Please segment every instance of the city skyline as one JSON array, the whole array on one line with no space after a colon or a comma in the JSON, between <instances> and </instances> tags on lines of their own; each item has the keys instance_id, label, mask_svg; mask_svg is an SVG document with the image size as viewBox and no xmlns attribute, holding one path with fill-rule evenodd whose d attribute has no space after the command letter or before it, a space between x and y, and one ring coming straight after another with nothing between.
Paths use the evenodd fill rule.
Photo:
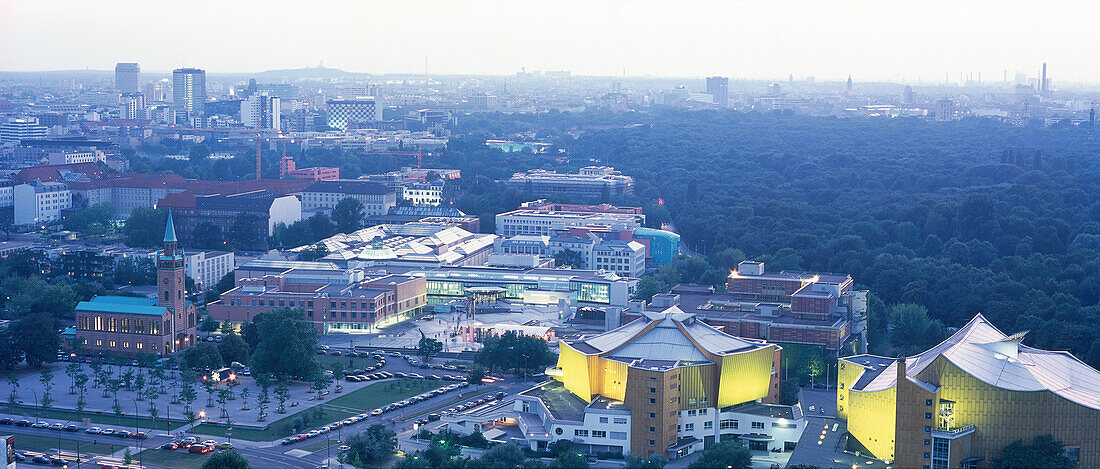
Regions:
<instances>
[{"instance_id":1,"label":"city skyline","mask_svg":"<svg viewBox=\"0 0 1100 469\"><path fill-rule=\"evenodd\" d=\"M434 2L394 3L331 2L306 15L291 4L265 3L263 10L251 2L203 7L203 1L184 7L167 3L157 6L158 18L144 16L146 3L124 2L107 8L60 1L29 4L9 2L1 6L10 20L0 20L0 37L12 44L26 37L37 37L31 46L0 50L0 71L108 70L118 61L135 61L148 71L167 71L182 67L200 67L214 73L250 73L323 64L348 71L380 74L509 75L522 70L569 70L575 75L681 77L729 76L740 79L797 79L842 80L852 74L858 81L955 82L965 73L992 83L1022 72L1035 77L1042 62L1052 63L1050 75L1055 82L1088 82L1100 69L1087 55L1100 41L1086 34L1092 5L1072 1L1036 8L1032 2L1003 2L993 11L978 3L951 4L953 14L945 18L940 8L924 5L881 5L869 2L822 2L774 4L761 2L715 3L701 2L673 8L653 2L584 4L578 3L473 2L474 6ZM187 24L192 38L162 34L165 27ZM33 36L34 24L56 24L54 36Z\"/></svg>"}]
</instances>

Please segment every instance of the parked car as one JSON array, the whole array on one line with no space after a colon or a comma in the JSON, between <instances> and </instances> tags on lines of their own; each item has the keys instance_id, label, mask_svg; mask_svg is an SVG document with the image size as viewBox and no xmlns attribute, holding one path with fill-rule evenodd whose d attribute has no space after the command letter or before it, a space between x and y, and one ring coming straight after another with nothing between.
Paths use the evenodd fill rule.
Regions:
<instances>
[{"instance_id":1,"label":"parked car","mask_svg":"<svg viewBox=\"0 0 1100 469\"><path fill-rule=\"evenodd\" d=\"M33 428L50 428L50 424L47 422L42 421L34 423L30 426Z\"/></svg>"},{"instance_id":2,"label":"parked car","mask_svg":"<svg viewBox=\"0 0 1100 469\"><path fill-rule=\"evenodd\" d=\"M91 434L101 434L102 432L101 428L93 426L84 431L86 432L84 433Z\"/></svg>"},{"instance_id":3,"label":"parked car","mask_svg":"<svg viewBox=\"0 0 1100 469\"><path fill-rule=\"evenodd\" d=\"M180 446L178 442L169 442L160 446L160 449L167 450L175 450L179 448Z\"/></svg>"},{"instance_id":4,"label":"parked car","mask_svg":"<svg viewBox=\"0 0 1100 469\"><path fill-rule=\"evenodd\" d=\"M209 447L205 445L201 444L194 444L188 447L188 452L195 454L204 454L213 451L213 447Z\"/></svg>"}]
</instances>

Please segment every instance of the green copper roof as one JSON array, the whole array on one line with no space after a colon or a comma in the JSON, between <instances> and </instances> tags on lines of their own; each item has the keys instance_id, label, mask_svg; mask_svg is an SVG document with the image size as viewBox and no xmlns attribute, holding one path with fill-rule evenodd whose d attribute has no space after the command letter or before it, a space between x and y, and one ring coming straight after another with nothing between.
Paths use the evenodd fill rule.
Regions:
<instances>
[{"instance_id":1,"label":"green copper roof","mask_svg":"<svg viewBox=\"0 0 1100 469\"><path fill-rule=\"evenodd\" d=\"M121 297L97 297L90 301L84 302L79 302L75 309L78 311L126 314L135 314L155 316L162 316L168 308L152 305L144 305L129 299L122 300Z\"/></svg>"},{"instance_id":2,"label":"green copper roof","mask_svg":"<svg viewBox=\"0 0 1100 469\"><path fill-rule=\"evenodd\" d=\"M168 214L165 233L164 242L177 242L177 238L175 233L173 221L171 211L169 211Z\"/></svg>"}]
</instances>

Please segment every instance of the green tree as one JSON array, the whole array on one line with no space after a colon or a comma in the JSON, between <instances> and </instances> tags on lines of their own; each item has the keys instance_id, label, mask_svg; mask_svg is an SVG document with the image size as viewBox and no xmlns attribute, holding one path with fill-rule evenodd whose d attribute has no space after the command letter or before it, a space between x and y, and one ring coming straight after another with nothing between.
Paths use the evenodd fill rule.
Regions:
<instances>
[{"instance_id":1,"label":"green tree","mask_svg":"<svg viewBox=\"0 0 1100 469\"><path fill-rule=\"evenodd\" d=\"M242 337L235 332L231 332L224 337L222 342L216 345L221 355L223 363L230 363L234 362L247 363L250 351L248 344L244 341Z\"/></svg>"},{"instance_id":2,"label":"green tree","mask_svg":"<svg viewBox=\"0 0 1100 469\"><path fill-rule=\"evenodd\" d=\"M46 363L51 363L55 361L60 347L60 342L57 330L57 321L52 317L45 314L32 314L18 321L11 326L13 335L18 347L23 353L27 364L33 367L40 367Z\"/></svg>"},{"instance_id":3,"label":"green tree","mask_svg":"<svg viewBox=\"0 0 1100 469\"><path fill-rule=\"evenodd\" d=\"M667 463L667 459L660 455L654 454L647 458L642 458L637 456L631 455L626 456L623 469L663 469Z\"/></svg>"},{"instance_id":4,"label":"green tree","mask_svg":"<svg viewBox=\"0 0 1100 469\"><path fill-rule=\"evenodd\" d=\"M889 335L889 339L897 352L907 356L924 351L942 340L945 334L943 326L940 321L930 318L926 308L915 304L907 303L891 305L887 310L891 330Z\"/></svg>"},{"instance_id":5,"label":"green tree","mask_svg":"<svg viewBox=\"0 0 1100 469\"><path fill-rule=\"evenodd\" d=\"M17 365L23 360L23 352L9 329L0 329L0 371L9 371L14 370Z\"/></svg>"},{"instance_id":6,"label":"green tree","mask_svg":"<svg viewBox=\"0 0 1100 469\"><path fill-rule=\"evenodd\" d=\"M259 325L259 334L260 339L250 360L253 373L267 373L284 379L291 378L306 381L312 381L320 371L320 366L316 358L316 351L318 347L318 333L314 327L303 320L303 311L299 309L282 308L265 313L263 321Z\"/></svg>"},{"instance_id":7,"label":"green tree","mask_svg":"<svg viewBox=\"0 0 1100 469\"><path fill-rule=\"evenodd\" d=\"M442 351L443 347L442 342L433 338L427 338L421 330L422 337L419 342L417 351L417 355L426 360Z\"/></svg>"},{"instance_id":8,"label":"green tree","mask_svg":"<svg viewBox=\"0 0 1100 469\"><path fill-rule=\"evenodd\" d=\"M553 256L555 260L555 265L560 266L569 266L580 269L588 268L580 252L572 249L566 249L559 252Z\"/></svg>"},{"instance_id":9,"label":"green tree","mask_svg":"<svg viewBox=\"0 0 1100 469\"><path fill-rule=\"evenodd\" d=\"M751 469L752 465L752 456L750 451L741 443L728 442L719 442L704 450L700 458L688 465L688 469Z\"/></svg>"},{"instance_id":10,"label":"green tree","mask_svg":"<svg viewBox=\"0 0 1100 469\"><path fill-rule=\"evenodd\" d=\"M155 248L163 243L164 231L167 220L167 215L166 211L154 209L149 207L136 207L131 212L124 224L123 231L126 245L133 247Z\"/></svg>"},{"instance_id":11,"label":"green tree","mask_svg":"<svg viewBox=\"0 0 1100 469\"><path fill-rule=\"evenodd\" d=\"M397 445L397 438L394 431L380 424L374 424L367 428L364 432L350 436L345 443L349 448L345 453L346 457L354 457L366 463L377 463L385 460L395 453Z\"/></svg>"},{"instance_id":12,"label":"green tree","mask_svg":"<svg viewBox=\"0 0 1100 469\"><path fill-rule=\"evenodd\" d=\"M54 374L51 369L47 368L40 371L40 376L39 380L42 384L44 390L41 402L41 406L46 414L47 416L49 410L52 406L53 402L52 391L53 386Z\"/></svg>"},{"instance_id":13,"label":"green tree","mask_svg":"<svg viewBox=\"0 0 1100 469\"><path fill-rule=\"evenodd\" d=\"M202 465L202 469L251 469L251 466L247 460L235 450L230 449L225 451L218 452L209 457Z\"/></svg>"},{"instance_id":14,"label":"green tree","mask_svg":"<svg viewBox=\"0 0 1100 469\"><path fill-rule=\"evenodd\" d=\"M1031 444L1026 444L1020 439L1002 449L1000 457L993 460L993 467L997 469L1074 469L1077 465L1064 455L1064 446L1062 442L1056 440L1049 434L1035 437Z\"/></svg>"},{"instance_id":15,"label":"green tree","mask_svg":"<svg viewBox=\"0 0 1100 469\"><path fill-rule=\"evenodd\" d=\"M361 228L365 214L363 204L358 199L351 197L345 197L336 204L332 211L332 219L335 223L338 232L345 233L349 233L357 230Z\"/></svg>"},{"instance_id":16,"label":"green tree","mask_svg":"<svg viewBox=\"0 0 1100 469\"><path fill-rule=\"evenodd\" d=\"M183 366L189 369L211 370L223 367L222 357L218 347L211 343L206 342L202 342L194 346L189 348L184 352L183 361Z\"/></svg>"},{"instance_id":17,"label":"green tree","mask_svg":"<svg viewBox=\"0 0 1100 469\"><path fill-rule=\"evenodd\" d=\"M256 215L249 213L240 213L234 221L229 230L227 239L238 249L245 249L258 250L266 248L267 229L262 220Z\"/></svg>"},{"instance_id":18,"label":"green tree","mask_svg":"<svg viewBox=\"0 0 1100 469\"><path fill-rule=\"evenodd\" d=\"M204 222L195 227L193 233L193 237L195 241L195 247L199 249L226 249L226 242L223 236L222 230L218 225L208 222Z\"/></svg>"}]
</instances>

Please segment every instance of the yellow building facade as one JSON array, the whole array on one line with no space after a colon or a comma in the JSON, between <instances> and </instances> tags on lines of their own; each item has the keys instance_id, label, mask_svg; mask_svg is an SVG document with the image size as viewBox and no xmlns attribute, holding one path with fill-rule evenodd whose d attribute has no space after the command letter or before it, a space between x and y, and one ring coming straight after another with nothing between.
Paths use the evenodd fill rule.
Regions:
<instances>
[{"instance_id":1,"label":"yellow building facade","mask_svg":"<svg viewBox=\"0 0 1100 469\"><path fill-rule=\"evenodd\" d=\"M895 467L941 469L990 467L1003 448L1018 440L1030 442L1034 437L1049 434L1065 445L1067 457L1078 462L1079 467L1100 467L1100 373L1066 352L1052 352L1022 346L1023 334L1005 335L979 315L945 341L920 355L899 359L866 355L841 358L838 371L837 398L838 417L847 421L849 434L867 451L879 459L893 460Z\"/></svg>"},{"instance_id":2,"label":"yellow building facade","mask_svg":"<svg viewBox=\"0 0 1100 469\"><path fill-rule=\"evenodd\" d=\"M677 445L677 426L679 411L723 408L757 400L768 403L778 401L780 377L777 372L781 349L775 344L729 336L674 307L662 313L646 312L644 317L612 331L583 340L559 342L559 378L567 390L587 402L603 397L621 402L631 413L631 452L638 455L663 454Z\"/></svg>"}]
</instances>

